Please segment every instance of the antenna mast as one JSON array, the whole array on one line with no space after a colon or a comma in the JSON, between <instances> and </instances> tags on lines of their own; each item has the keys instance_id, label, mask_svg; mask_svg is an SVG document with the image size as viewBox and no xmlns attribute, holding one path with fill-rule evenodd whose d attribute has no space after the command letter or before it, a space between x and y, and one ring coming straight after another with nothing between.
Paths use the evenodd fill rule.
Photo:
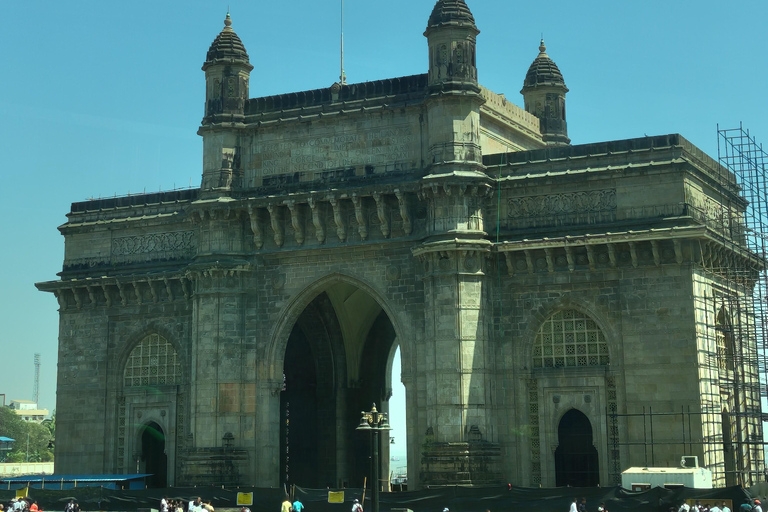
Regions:
<instances>
[{"instance_id":1,"label":"antenna mast","mask_svg":"<svg viewBox=\"0 0 768 512\"><path fill-rule=\"evenodd\" d=\"M341 0L341 56L340 79L340 85L346 85L346 77L344 69L344 46L343 31L344 17L343 12L344 4L344 0Z\"/></svg>"},{"instance_id":2,"label":"antenna mast","mask_svg":"<svg viewBox=\"0 0 768 512\"><path fill-rule=\"evenodd\" d=\"M34 353L34 362L35 370L34 375L33 396L33 400L39 409L39 381L40 375L41 353Z\"/></svg>"}]
</instances>

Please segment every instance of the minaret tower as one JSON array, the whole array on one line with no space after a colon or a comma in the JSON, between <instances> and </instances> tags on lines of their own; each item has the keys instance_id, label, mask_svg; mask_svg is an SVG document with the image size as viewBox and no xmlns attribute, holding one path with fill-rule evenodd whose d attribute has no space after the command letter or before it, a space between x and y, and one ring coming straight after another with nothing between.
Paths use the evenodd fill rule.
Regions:
<instances>
[{"instance_id":1,"label":"minaret tower","mask_svg":"<svg viewBox=\"0 0 768 512\"><path fill-rule=\"evenodd\" d=\"M483 166L480 142L480 110L484 100L477 78L476 55L476 37L479 33L473 16L464 0L438 0L430 16L425 34L429 48L429 69L426 105L429 159L422 182L420 197L427 211L427 240L412 250L423 266L424 312L424 337L420 344L416 387L425 392L412 395L408 402L409 422L414 418L416 441L408 455L421 463L418 472L409 469L409 478L416 486L477 485L495 485L501 482L499 447L494 437L493 406L486 400L491 394L492 351L489 338L491 315L486 314L492 283L486 276L492 245L484 228L483 205L493 188Z\"/></svg>"},{"instance_id":2,"label":"minaret tower","mask_svg":"<svg viewBox=\"0 0 768 512\"><path fill-rule=\"evenodd\" d=\"M476 55L476 37L479 33L473 16L464 0L439 0L433 8L424 36L428 38L429 56L429 94L427 102L429 133L429 149L431 156L430 175L439 174L482 171L482 157L479 139L479 110L484 101L481 96L477 78Z\"/></svg>"},{"instance_id":3,"label":"minaret tower","mask_svg":"<svg viewBox=\"0 0 768 512\"><path fill-rule=\"evenodd\" d=\"M249 57L242 42L233 29L230 14L227 13L223 29L215 39L208 50L206 60L202 68L206 78L206 92L205 115L198 133L204 137L204 162L202 190L204 196L212 196L225 195L234 188L241 186L242 176L239 159L239 137L237 127L243 123L246 103L249 97L249 75L253 67L249 61Z\"/></svg>"},{"instance_id":4,"label":"minaret tower","mask_svg":"<svg viewBox=\"0 0 768 512\"><path fill-rule=\"evenodd\" d=\"M542 38L539 48L539 54L531 65L527 73L521 93L524 97L525 110L537 116L541 122L541 131L543 139L548 145L567 145L571 143L567 133L565 98L568 89L565 84L562 73L546 52L546 47Z\"/></svg>"}]
</instances>

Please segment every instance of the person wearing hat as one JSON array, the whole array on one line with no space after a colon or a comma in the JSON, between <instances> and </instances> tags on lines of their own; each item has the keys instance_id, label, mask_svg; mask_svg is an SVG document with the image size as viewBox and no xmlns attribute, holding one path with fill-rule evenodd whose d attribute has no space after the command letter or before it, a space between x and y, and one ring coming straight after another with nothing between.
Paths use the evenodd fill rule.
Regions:
<instances>
[{"instance_id":1,"label":"person wearing hat","mask_svg":"<svg viewBox=\"0 0 768 512\"><path fill-rule=\"evenodd\" d=\"M363 512L363 508L358 499L356 497L353 501L352 512Z\"/></svg>"},{"instance_id":2,"label":"person wearing hat","mask_svg":"<svg viewBox=\"0 0 768 512\"><path fill-rule=\"evenodd\" d=\"M754 501L753 512L763 512L760 500L759 499L755 499Z\"/></svg>"}]
</instances>

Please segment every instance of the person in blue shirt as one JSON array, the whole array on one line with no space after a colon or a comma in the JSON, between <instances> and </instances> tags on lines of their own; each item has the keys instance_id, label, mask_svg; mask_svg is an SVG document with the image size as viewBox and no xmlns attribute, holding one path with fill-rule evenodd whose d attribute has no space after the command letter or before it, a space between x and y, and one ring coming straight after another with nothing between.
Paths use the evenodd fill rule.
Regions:
<instances>
[{"instance_id":1,"label":"person in blue shirt","mask_svg":"<svg viewBox=\"0 0 768 512\"><path fill-rule=\"evenodd\" d=\"M293 506L293 512L303 512L304 508L305 508L303 504L297 498L293 503L292 508Z\"/></svg>"}]
</instances>

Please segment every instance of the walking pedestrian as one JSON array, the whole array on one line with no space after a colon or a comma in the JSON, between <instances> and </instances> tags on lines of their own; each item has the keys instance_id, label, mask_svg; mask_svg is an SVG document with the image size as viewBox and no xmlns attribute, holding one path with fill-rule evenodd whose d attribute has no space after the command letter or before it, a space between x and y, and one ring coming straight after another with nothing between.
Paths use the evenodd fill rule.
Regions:
<instances>
[{"instance_id":1,"label":"walking pedestrian","mask_svg":"<svg viewBox=\"0 0 768 512\"><path fill-rule=\"evenodd\" d=\"M286 494L281 506L281 512L292 512L292 505L290 499L290 497Z\"/></svg>"},{"instance_id":2,"label":"walking pedestrian","mask_svg":"<svg viewBox=\"0 0 768 512\"><path fill-rule=\"evenodd\" d=\"M297 499L293 502L292 506L293 508L293 512L302 512L305 508L302 502L298 499Z\"/></svg>"},{"instance_id":3,"label":"walking pedestrian","mask_svg":"<svg viewBox=\"0 0 768 512\"><path fill-rule=\"evenodd\" d=\"M363 512L363 508L358 499L356 497L353 501L353 505L351 511L352 512Z\"/></svg>"}]
</instances>

